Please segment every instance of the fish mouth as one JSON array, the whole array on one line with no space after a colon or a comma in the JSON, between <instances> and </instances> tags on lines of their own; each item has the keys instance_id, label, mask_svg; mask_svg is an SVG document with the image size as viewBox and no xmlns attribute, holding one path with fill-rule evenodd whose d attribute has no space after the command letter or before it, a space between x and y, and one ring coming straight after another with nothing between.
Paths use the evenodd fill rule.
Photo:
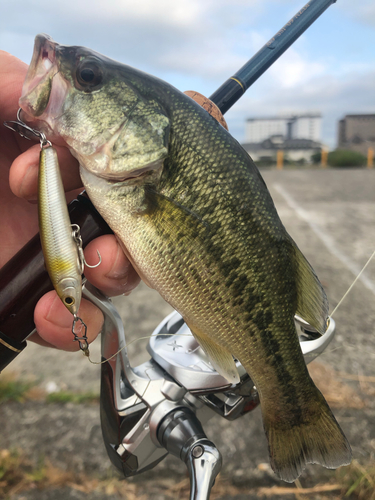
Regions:
<instances>
[{"instance_id":1,"label":"fish mouth","mask_svg":"<svg viewBox=\"0 0 375 500\"><path fill-rule=\"evenodd\" d=\"M142 168L130 171L125 173L123 172L116 174L100 173L100 177L114 184L126 182L128 184L134 184L142 182L154 172L160 170L162 166L162 161L159 160L149 164Z\"/></svg>"},{"instance_id":2,"label":"fish mouth","mask_svg":"<svg viewBox=\"0 0 375 500\"><path fill-rule=\"evenodd\" d=\"M33 56L23 85L21 97L19 101L25 120L30 123L38 122L38 129L44 132L51 133L54 128L54 121L60 113L68 90L68 83L60 74L57 53L59 45L49 36L44 34L36 35Z\"/></svg>"},{"instance_id":3,"label":"fish mouth","mask_svg":"<svg viewBox=\"0 0 375 500\"><path fill-rule=\"evenodd\" d=\"M142 179L142 178L147 176L149 172L150 172L154 169L150 166L147 166L147 167L134 171L128 173L130 174L123 179L123 180L129 182L129 181L138 180Z\"/></svg>"}]
</instances>

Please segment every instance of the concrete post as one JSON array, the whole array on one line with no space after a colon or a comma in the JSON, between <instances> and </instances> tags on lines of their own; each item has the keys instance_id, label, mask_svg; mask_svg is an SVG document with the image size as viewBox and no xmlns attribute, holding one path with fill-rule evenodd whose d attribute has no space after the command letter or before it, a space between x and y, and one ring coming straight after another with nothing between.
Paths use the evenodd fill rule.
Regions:
<instances>
[{"instance_id":1,"label":"concrete post","mask_svg":"<svg viewBox=\"0 0 375 500\"><path fill-rule=\"evenodd\" d=\"M373 168L374 166L374 149L370 147L368 148L367 161L367 168Z\"/></svg>"},{"instance_id":2,"label":"concrete post","mask_svg":"<svg viewBox=\"0 0 375 500\"><path fill-rule=\"evenodd\" d=\"M326 148L322 148L321 151L321 167L323 168L327 168L328 150Z\"/></svg>"},{"instance_id":3,"label":"concrete post","mask_svg":"<svg viewBox=\"0 0 375 500\"><path fill-rule=\"evenodd\" d=\"M283 150L277 150L277 165L276 165L278 170L282 170L283 168L284 153Z\"/></svg>"}]
</instances>

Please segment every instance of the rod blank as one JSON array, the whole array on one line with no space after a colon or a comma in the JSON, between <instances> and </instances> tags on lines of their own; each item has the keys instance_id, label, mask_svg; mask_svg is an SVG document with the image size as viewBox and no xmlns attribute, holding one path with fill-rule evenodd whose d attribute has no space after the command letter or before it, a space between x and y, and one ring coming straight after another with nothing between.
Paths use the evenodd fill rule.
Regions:
<instances>
[{"instance_id":1,"label":"rod blank","mask_svg":"<svg viewBox=\"0 0 375 500\"><path fill-rule=\"evenodd\" d=\"M217 90L210 96L210 100L214 102L219 108L223 114L230 109L233 105L246 91L295 41L330 5L336 2L336 0L311 0L282 28L239 70L231 77Z\"/></svg>"}]
</instances>

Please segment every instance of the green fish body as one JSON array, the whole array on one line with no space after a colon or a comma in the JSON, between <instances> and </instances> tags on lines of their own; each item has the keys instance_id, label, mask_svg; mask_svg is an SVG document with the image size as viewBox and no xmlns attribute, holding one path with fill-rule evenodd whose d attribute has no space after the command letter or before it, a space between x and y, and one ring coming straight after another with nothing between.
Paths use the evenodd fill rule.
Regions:
<instances>
[{"instance_id":1,"label":"green fish body","mask_svg":"<svg viewBox=\"0 0 375 500\"><path fill-rule=\"evenodd\" d=\"M325 294L315 273L281 223L268 190L253 161L233 137L194 101L165 82L113 61L82 47L65 47L39 35L20 103L26 113L38 117L40 129L63 137L80 163L82 179L91 200L122 243L126 253L141 277L181 314L218 372L235 384L239 380L233 356L241 362L258 389L272 467L279 477L290 482L297 478L307 463L318 463L331 469L350 463L350 447L325 400L309 376L301 351L293 318L296 313L323 334L327 326L328 306ZM51 63L50 68L37 84L34 77L47 57Z\"/></svg>"}]
</instances>

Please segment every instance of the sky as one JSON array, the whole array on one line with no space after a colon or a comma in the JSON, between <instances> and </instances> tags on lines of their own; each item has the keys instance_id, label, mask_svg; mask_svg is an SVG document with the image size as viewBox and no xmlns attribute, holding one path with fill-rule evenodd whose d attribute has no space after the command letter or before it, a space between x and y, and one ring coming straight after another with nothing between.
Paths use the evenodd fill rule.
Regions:
<instances>
[{"instance_id":1,"label":"sky","mask_svg":"<svg viewBox=\"0 0 375 500\"><path fill-rule=\"evenodd\" d=\"M244 64L306 4L305 0L61 0L7 0L2 4L0 24L0 49L8 51L28 63L31 59L35 34L47 33L57 42L66 45L80 45L88 47L126 64L133 66L165 80L181 90L195 90L209 97L220 85ZM225 115L230 131L240 142L244 140L246 118L314 111L322 112L322 141L332 149L337 145L337 121L349 113L375 113L375 0L337 0L280 58Z\"/></svg>"}]
</instances>

